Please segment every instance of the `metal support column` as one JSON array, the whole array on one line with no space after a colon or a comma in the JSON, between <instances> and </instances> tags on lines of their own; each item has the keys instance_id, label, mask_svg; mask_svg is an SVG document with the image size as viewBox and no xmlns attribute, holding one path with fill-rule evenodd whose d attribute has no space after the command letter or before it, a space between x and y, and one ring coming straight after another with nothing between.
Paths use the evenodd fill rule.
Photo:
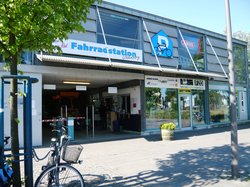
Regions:
<instances>
[{"instance_id":1,"label":"metal support column","mask_svg":"<svg viewBox=\"0 0 250 187\"><path fill-rule=\"evenodd\" d=\"M88 106L86 106L86 120L85 118L86 122L85 120L86 128L86 135L88 138L88 128L89 124L88 111Z\"/></svg>"},{"instance_id":2,"label":"metal support column","mask_svg":"<svg viewBox=\"0 0 250 187\"><path fill-rule=\"evenodd\" d=\"M140 80L140 90L141 104L141 108L140 112L141 118L141 132L147 131L146 130L146 114L145 116L146 107L145 102L146 104L145 91L145 80Z\"/></svg>"},{"instance_id":3,"label":"metal support column","mask_svg":"<svg viewBox=\"0 0 250 187\"><path fill-rule=\"evenodd\" d=\"M4 81L1 77L0 84L0 168L3 168L4 164L4 159L3 161L4 155Z\"/></svg>"},{"instance_id":4,"label":"metal support column","mask_svg":"<svg viewBox=\"0 0 250 187\"><path fill-rule=\"evenodd\" d=\"M17 79L19 84L23 86L23 94L24 92L23 101L23 122L24 144L24 170L25 186L28 187L32 187L33 185L33 176L32 143L32 102L31 98L32 90L32 83L38 82L38 80L34 78L30 78L29 76L22 76L10 75L8 76L3 76L1 77L0 88L0 138L0 155L1 157L0 162L0 166L1 168L4 164L4 131L4 85L10 83L9 81L5 81L5 79L9 80L13 79ZM21 154L18 155L21 156Z\"/></svg>"},{"instance_id":5,"label":"metal support column","mask_svg":"<svg viewBox=\"0 0 250 187\"><path fill-rule=\"evenodd\" d=\"M204 106L205 106L204 109L204 118L205 122L204 120L205 124L207 124L210 128L210 115L209 100L209 79L206 79L205 82L205 89L204 93L205 95L204 99L205 97Z\"/></svg>"},{"instance_id":6,"label":"metal support column","mask_svg":"<svg viewBox=\"0 0 250 187\"><path fill-rule=\"evenodd\" d=\"M91 125L89 118L91 118L92 124L92 136L94 139L95 133L95 128L94 119L95 121L94 116L94 105L89 105L91 106L86 106L86 133L87 137L89 133L88 134L88 129L89 125ZM89 116L89 109L90 107L91 116Z\"/></svg>"},{"instance_id":7,"label":"metal support column","mask_svg":"<svg viewBox=\"0 0 250 187\"><path fill-rule=\"evenodd\" d=\"M94 116L94 105L91 106L92 110L92 135L93 139L95 135L95 128L94 119L95 121Z\"/></svg>"},{"instance_id":8,"label":"metal support column","mask_svg":"<svg viewBox=\"0 0 250 187\"><path fill-rule=\"evenodd\" d=\"M34 186L33 185L33 172L32 153L32 102L31 98L32 90L31 83L31 79L28 79L23 82L24 86L24 92L26 96L24 98L23 96L24 103L23 122L24 120L23 126L24 124L24 153L25 167L24 165L25 179L25 186L28 187Z\"/></svg>"}]
</instances>

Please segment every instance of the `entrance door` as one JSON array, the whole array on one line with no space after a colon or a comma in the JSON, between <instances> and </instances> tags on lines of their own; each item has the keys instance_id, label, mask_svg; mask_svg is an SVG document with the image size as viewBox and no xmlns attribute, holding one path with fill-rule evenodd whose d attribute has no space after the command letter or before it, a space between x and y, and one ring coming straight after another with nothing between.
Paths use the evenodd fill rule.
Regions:
<instances>
[{"instance_id":1,"label":"entrance door","mask_svg":"<svg viewBox=\"0 0 250 187\"><path fill-rule=\"evenodd\" d=\"M185 95L180 94L179 97L179 118L180 128L184 129L187 128L187 129L192 127L192 110L191 105L192 107L191 99L191 95Z\"/></svg>"}]
</instances>

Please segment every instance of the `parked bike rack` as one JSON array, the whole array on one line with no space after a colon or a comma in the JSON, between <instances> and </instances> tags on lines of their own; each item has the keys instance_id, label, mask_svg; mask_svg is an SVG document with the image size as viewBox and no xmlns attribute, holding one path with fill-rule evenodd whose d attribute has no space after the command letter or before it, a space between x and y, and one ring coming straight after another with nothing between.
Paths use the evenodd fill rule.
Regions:
<instances>
[{"instance_id":1,"label":"parked bike rack","mask_svg":"<svg viewBox=\"0 0 250 187\"><path fill-rule=\"evenodd\" d=\"M10 84L10 80L17 79L18 83L18 85L22 85L24 95L23 98L23 121L24 153L19 155L19 156L23 155L24 157L24 170L25 186L28 187L32 187L33 185L33 172L32 151L32 98L31 100L32 92L32 83L34 83L38 82L38 79L29 77L29 76L10 75L8 76L2 76L0 82L0 159L0 167L3 167L4 163L4 151L4 88L5 84Z\"/></svg>"}]
</instances>

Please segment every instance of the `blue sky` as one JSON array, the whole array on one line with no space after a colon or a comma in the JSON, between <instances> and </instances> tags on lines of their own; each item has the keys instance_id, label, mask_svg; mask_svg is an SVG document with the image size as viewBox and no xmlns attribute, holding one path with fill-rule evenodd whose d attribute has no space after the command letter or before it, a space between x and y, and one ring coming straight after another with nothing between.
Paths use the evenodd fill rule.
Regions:
<instances>
[{"instance_id":1,"label":"blue sky","mask_svg":"<svg viewBox=\"0 0 250 187\"><path fill-rule=\"evenodd\" d=\"M106 1L121 5L140 10L181 22L185 23L202 28L219 33L223 34L225 30L226 26L225 0L104 0ZM232 31L233 33L240 30L245 32L250 33L250 0L229 0L230 4L231 14L231 19Z\"/></svg>"}]
</instances>

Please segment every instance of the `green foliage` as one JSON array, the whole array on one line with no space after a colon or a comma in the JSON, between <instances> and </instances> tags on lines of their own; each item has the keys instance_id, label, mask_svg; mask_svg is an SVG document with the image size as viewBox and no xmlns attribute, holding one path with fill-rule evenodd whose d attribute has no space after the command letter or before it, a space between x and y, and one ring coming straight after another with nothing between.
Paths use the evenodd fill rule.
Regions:
<instances>
[{"instance_id":1,"label":"green foliage","mask_svg":"<svg viewBox=\"0 0 250 187\"><path fill-rule=\"evenodd\" d=\"M18 75L17 65L21 60L21 55L24 50L31 51L45 51L49 53L56 51L61 52L60 48L52 45L55 40L62 40L67 39L68 34L74 32L84 32L83 22L86 22L89 11L89 7L97 0L17 0L0 0L0 53L5 62L8 62L9 66L5 66L5 70L9 70L11 75ZM10 97L11 121L11 132L12 140L11 153L14 155L19 155L18 129L16 124L19 124L17 108L17 95L19 94L24 95L20 92ZM15 157L13 164L13 169L14 173L13 178L13 186L20 187L20 163L15 161L20 159ZM17 85L16 81L13 81L11 87L10 92L15 93L17 89ZM96 1L101 2L101 0Z\"/></svg>"},{"instance_id":2,"label":"green foliage","mask_svg":"<svg viewBox=\"0 0 250 187\"><path fill-rule=\"evenodd\" d=\"M157 108L157 107L160 102L160 88L147 88L145 89L146 101L146 106L147 110L150 110L152 108Z\"/></svg>"},{"instance_id":3,"label":"green foliage","mask_svg":"<svg viewBox=\"0 0 250 187\"><path fill-rule=\"evenodd\" d=\"M169 123L165 122L160 125L160 129L173 130L177 129L176 128L176 125L172 122L167 122Z\"/></svg>"},{"instance_id":4,"label":"green foliage","mask_svg":"<svg viewBox=\"0 0 250 187\"><path fill-rule=\"evenodd\" d=\"M16 124L20 124L20 120L17 118L15 118L15 120Z\"/></svg>"},{"instance_id":5,"label":"green foliage","mask_svg":"<svg viewBox=\"0 0 250 187\"><path fill-rule=\"evenodd\" d=\"M18 93L15 94L21 97L26 97L26 93L25 93L20 89L18 89Z\"/></svg>"},{"instance_id":6,"label":"green foliage","mask_svg":"<svg viewBox=\"0 0 250 187\"><path fill-rule=\"evenodd\" d=\"M42 51L53 52L56 48L59 52L61 50L51 44L57 39L62 40L67 38L67 34L74 31L81 32L85 31L82 23L86 21L90 6L96 1L94 0L64 0L63 2L60 0L11 0L13 1L0 0L0 54L3 54L4 59L8 59L13 57L14 54L20 57L21 52L25 49L31 51Z\"/></svg>"}]
</instances>

